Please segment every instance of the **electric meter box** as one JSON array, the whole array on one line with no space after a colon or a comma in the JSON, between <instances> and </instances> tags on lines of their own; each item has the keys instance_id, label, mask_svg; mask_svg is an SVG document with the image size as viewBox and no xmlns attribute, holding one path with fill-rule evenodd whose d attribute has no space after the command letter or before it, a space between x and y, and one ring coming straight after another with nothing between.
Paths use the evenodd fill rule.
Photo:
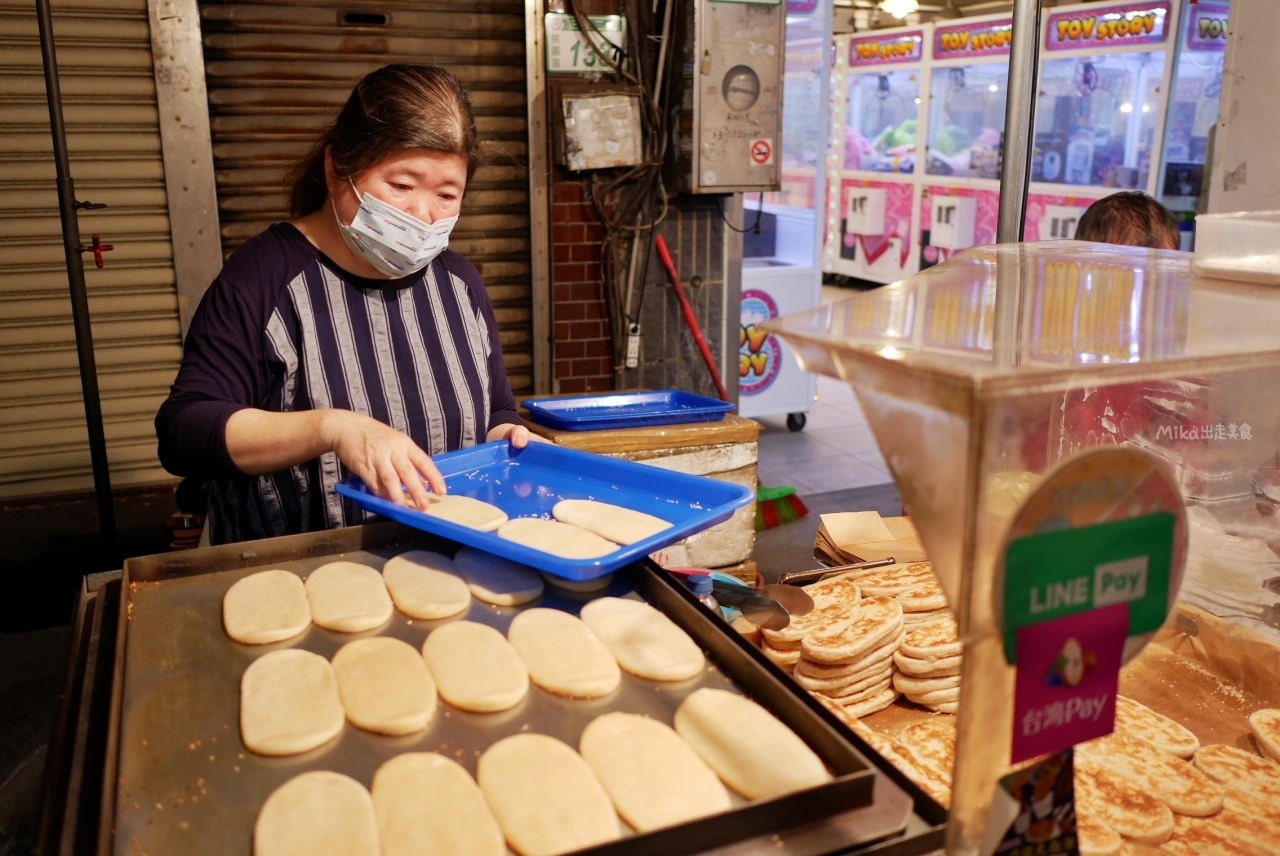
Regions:
<instances>
[{"instance_id":1,"label":"electric meter box","mask_svg":"<svg viewBox=\"0 0 1280 856\"><path fill-rule=\"evenodd\" d=\"M674 76L669 127L673 138L667 161L672 184L684 193L760 192L780 189L780 151L782 127L782 75L785 57L785 2L727 2L723 0L696 0L686 5L681 37L680 76Z\"/></svg>"}]
</instances>

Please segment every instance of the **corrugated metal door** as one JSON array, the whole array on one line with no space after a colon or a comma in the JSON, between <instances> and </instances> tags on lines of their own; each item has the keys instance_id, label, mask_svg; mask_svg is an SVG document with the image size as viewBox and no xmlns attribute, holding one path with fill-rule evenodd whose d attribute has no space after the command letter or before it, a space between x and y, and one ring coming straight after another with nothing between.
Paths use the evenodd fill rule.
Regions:
<instances>
[{"instance_id":1,"label":"corrugated metal door","mask_svg":"<svg viewBox=\"0 0 1280 856\"><path fill-rule=\"evenodd\" d=\"M510 383L517 393L533 391L531 299L524 12L522 0L490 0L449 2L308 4L271 0L251 3L201 2L200 9L223 247L226 254L273 222L289 219L284 178L345 101L354 83L363 75L389 63L432 63L451 68L469 89L491 165L476 173L450 244L479 268L497 312Z\"/></svg>"},{"instance_id":2,"label":"corrugated metal door","mask_svg":"<svg viewBox=\"0 0 1280 856\"><path fill-rule=\"evenodd\" d=\"M83 243L95 232L117 249L106 255L107 267L99 271L86 254L86 275L113 486L160 482L170 478L158 464L153 419L181 359L180 330L159 133L146 0L54 0L53 11L72 170L79 199L109 204L109 209L80 213ZM28 0L0 0L0 498L92 489L92 479L55 185L55 176L34 4Z\"/></svg>"}]
</instances>

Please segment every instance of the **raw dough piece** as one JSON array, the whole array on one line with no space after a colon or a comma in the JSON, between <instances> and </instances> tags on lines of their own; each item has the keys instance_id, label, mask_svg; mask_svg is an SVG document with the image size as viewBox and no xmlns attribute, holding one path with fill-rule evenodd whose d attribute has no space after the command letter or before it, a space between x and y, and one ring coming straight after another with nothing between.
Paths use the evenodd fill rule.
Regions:
<instances>
[{"instance_id":1,"label":"raw dough piece","mask_svg":"<svg viewBox=\"0 0 1280 856\"><path fill-rule=\"evenodd\" d=\"M241 679L240 726L242 741L248 750L261 755L278 756L302 753L320 746L341 732L345 716L333 670L327 660L317 654L297 649L283 649L266 654L249 665Z\"/></svg>"},{"instance_id":2,"label":"raw dough piece","mask_svg":"<svg viewBox=\"0 0 1280 856\"><path fill-rule=\"evenodd\" d=\"M749 799L770 798L823 784L832 778L820 758L789 728L757 703L725 690L702 688L689 695L678 708L674 716L675 730L730 787Z\"/></svg>"},{"instance_id":3,"label":"raw dough piece","mask_svg":"<svg viewBox=\"0 0 1280 856\"><path fill-rule=\"evenodd\" d=\"M362 784L346 776L330 771L309 771L294 777L276 789L263 804L254 827L253 856L381 856L377 824L372 798Z\"/></svg>"},{"instance_id":4,"label":"raw dough piece","mask_svg":"<svg viewBox=\"0 0 1280 856\"><path fill-rule=\"evenodd\" d=\"M1280 763L1280 709L1264 709L1253 712L1249 718L1251 729L1258 747L1262 754Z\"/></svg>"},{"instance_id":5,"label":"raw dough piece","mask_svg":"<svg viewBox=\"0 0 1280 856\"><path fill-rule=\"evenodd\" d=\"M806 590L814 601L814 608L806 615L792 617L788 626L780 630L764 630L764 637L777 648L797 648L804 637L812 633L833 633L852 623L858 616L859 586L850 578L838 578L818 584L822 589L812 586Z\"/></svg>"},{"instance_id":6,"label":"raw dough piece","mask_svg":"<svg viewBox=\"0 0 1280 856\"><path fill-rule=\"evenodd\" d=\"M1280 805L1280 763L1228 745L1216 744L1203 747L1195 754L1194 761L1196 768L1221 785L1241 791L1270 805Z\"/></svg>"},{"instance_id":7,"label":"raw dough piece","mask_svg":"<svg viewBox=\"0 0 1280 856\"><path fill-rule=\"evenodd\" d=\"M429 620L444 618L464 612L470 604L471 596L467 584L458 574L453 561L444 555L428 551L414 550L392 557L383 568L383 579L397 608L410 617Z\"/></svg>"},{"instance_id":8,"label":"raw dough piece","mask_svg":"<svg viewBox=\"0 0 1280 856\"><path fill-rule=\"evenodd\" d=\"M456 553L454 561L457 569L466 581L473 595L484 602L501 606L519 605L534 600L544 592L544 586L538 572L528 566L470 547L463 547Z\"/></svg>"},{"instance_id":9,"label":"raw dough piece","mask_svg":"<svg viewBox=\"0 0 1280 856\"><path fill-rule=\"evenodd\" d=\"M311 612L302 580L296 574L282 570L269 570L250 575L239 580L229 588L223 599L223 623L228 636L237 642L254 645L273 643L293 637L305 631L311 625Z\"/></svg>"},{"instance_id":10,"label":"raw dough piece","mask_svg":"<svg viewBox=\"0 0 1280 856\"><path fill-rule=\"evenodd\" d=\"M643 678L659 681L679 681L691 678L701 673L706 663L703 653L691 637L660 611L641 601L603 596L588 603L581 608L580 617L626 671Z\"/></svg>"},{"instance_id":11,"label":"raw dough piece","mask_svg":"<svg viewBox=\"0 0 1280 856\"><path fill-rule=\"evenodd\" d=\"M313 621L322 628L342 632L359 632L379 627L389 620L393 612L392 602L381 574L366 565L345 561L338 561L321 566L308 575L305 586Z\"/></svg>"},{"instance_id":12,"label":"raw dough piece","mask_svg":"<svg viewBox=\"0 0 1280 856\"><path fill-rule=\"evenodd\" d=\"M862 597L857 619L847 626L831 633L813 633L803 639L802 650L806 658L826 663L852 662L900 635L903 626L902 607L895 599L885 596Z\"/></svg>"},{"instance_id":13,"label":"raw dough piece","mask_svg":"<svg viewBox=\"0 0 1280 856\"><path fill-rule=\"evenodd\" d=\"M432 752L414 752L399 755L384 763L375 774L372 786L372 796L378 824L383 856L504 856L507 852L503 836L478 787L467 771L455 761Z\"/></svg>"},{"instance_id":14,"label":"raw dough piece","mask_svg":"<svg viewBox=\"0 0 1280 856\"><path fill-rule=\"evenodd\" d=\"M1076 749L1079 756L1126 779L1162 801L1178 814L1203 817L1215 814L1222 806L1223 790L1188 762L1171 755L1135 738L1117 733L1081 744Z\"/></svg>"},{"instance_id":15,"label":"raw dough piece","mask_svg":"<svg viewBox=\"0 0 1280 856\"><path fill-rule=\"evenodd\" d=\"M558 521L581 528L621 545L630 545L646 539L672 527L671 523L652 515L619 506L593 500L582 500L566 499L558 502L552 509L552 515Z\"/></svg>"},{"instance_id":16,"label":"raw dough piece","mask_svg":"<svg viewBox=\"0 0 1280 856\"><path fill-rule=\"evenodd\" d=\"M501 538L562 559L593 559L619 550L616 544L584 529L557 521L527 517L511 520L501 526L497 533Z\"/></svg>"},{"instance_id":17,"label":"raw dough piece","mask_svg":"<svg viewBox=\"0 0 1280 856\"><path fill-rule=\"evenodd\" d=\"M509 627L508 638L527 666L530 679L536 684L552 693L573 698L596 698L612 692L619 686L621 679L620 669L614 657L581 619L557 609L531 608L518 613Z\"/></svg>"},{"instance_id":18,"label":"raw dough piece","mask_svg":"<svg viewBox=\"0 0 1280 856\"><path fill-rule=\"evenodd\" d=\"M1167 805L1119 775L1081 759L1075 763L1075 789L1078 812L1092 815L1125 837L1145 844L1158 845L1169 839L1174 831L1174 815Z\"/></svg>"},{"instance_id":19,"label":"raw dough piece","mask_svg":"<svg viewBox=\"0 0 1280 856\"><path fill-rule=\"evenodd\" d=\"M615 712L596 717L584 730L580 740L580 752L604 785L621 816L641 833L730 809L729 795L717 776L676 732L664 724L644 716Z\"/></svg>"},{"instance_id":20,"label":"raw dough piece","mask_svg":"<svg viewBox=\"0 0 1280 856\"><path fill-rule=\"evenodd\" d=\"M438 627L429 634L423 646L423 657L436 683L439 693L447 702L461 709L476 712L495 712L512 708L524 698L528 691L528 671L521 657L500 632L489 626L469 621L459 621Z\"/></svg>"},{"instance_id":21,"label":"raw dough piece","mask_svg":"<svg viewBox=\"0 0 1280 856\"><path fill-rule=\"evenodd\" d=\"M538 572L545 582L557 588L576 593L590 593L605 590L612 584L613 573L607 573L601 576L588 580L570 580L550 573Z\"/></svg>"},{"instance_id":22,"label":"raw dough piece","mask_svg":"<svg viewBox=\"0 0 1280 856\"><path fill-rule=\"evenodd\" d=\"M462 526L484 532L493 532L508 520L508 515L499 508L489 503L471 497L449 494L441 496L429 494L431 501L425 513Z\"/></svg>"},{"instance_id":23,"label":"raw dough piece","mask_svg":"<svg viewBox=\"0 0 1280 856\"><path fill-rule=\"evenodd\" d=\"M610 798L591 768L577 753L560 741L544 735L528 733L508 737L492 745L479 759L477 776L480 788L513 850L522 856L552 856L617 839L620 835L619 822Z\"/></svg>"},{"instance_id":24,"label":"raw dough piece","mask_svg":"<svg viewBox=\"0 0 1280 856\"><path fill-rule=\"evenodd\" d=\"M349 642L334 655L332 666L347 719L359 728L381 734L402 735L424 730L435 711L438 701L435 683L422 658L412 646L398 639L387 637L374 637Z\"/></svg>"},{"instance_id":25,"label":"raw dough piece","mask_svg":"<svg viewBox=\"0 0 1280 856\"><path fill-rule=\"evenodd\" d=\"M1176 722L1124 696L1117 696L1115 730L1144 741L1158 748L1184 759L1190 759L1200 747L1199 739L1188 729Z\"/></svg>"}]
</instances>

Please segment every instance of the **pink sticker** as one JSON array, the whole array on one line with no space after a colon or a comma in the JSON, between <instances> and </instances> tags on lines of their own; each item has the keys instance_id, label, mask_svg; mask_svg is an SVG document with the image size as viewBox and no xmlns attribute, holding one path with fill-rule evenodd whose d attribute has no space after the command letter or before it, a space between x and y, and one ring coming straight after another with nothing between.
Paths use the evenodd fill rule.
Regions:
<instances>
[{"instance_id":1,"label":"pink sticker","mask_svg":"<svg viewBox=\"0 0 1280 856\"><path fill-rule=\"evenodd\" d=\"M1012 754L1013 764L1113 733L1116 695L1129 619L1127 602L1023 627L1017 633L1017 659Z\"/></svg>"}]
</instances>

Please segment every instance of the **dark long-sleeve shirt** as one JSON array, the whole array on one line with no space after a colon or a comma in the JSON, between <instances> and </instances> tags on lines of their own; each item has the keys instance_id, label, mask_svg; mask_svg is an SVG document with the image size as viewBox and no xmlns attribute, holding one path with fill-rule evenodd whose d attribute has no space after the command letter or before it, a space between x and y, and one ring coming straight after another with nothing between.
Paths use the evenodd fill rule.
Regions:
<instances>
[{"instance_id":1,"label":"dark long-sleeve shirt","mask_svg":"<svg viewBox=\"0 0 1280 856\"><path fill-rule=\"evenodd\" d=\"M475 267L458 254L447 250L419 274L395 280L365 279L341 270L290 224L275 224L236 250L202 299L188 332L179 374L156 418L160 461L170 473L208 482L210 537L214 544L346 526L364 522L366 514L333 491L336 483L350 475L333 452L271 475L251 476L239 471L227 451L224 428L232 413L247 408L284 412L337 407L367 415L404 432L431 456L484 442L492 427L520 422L506 376L494 310Z\"/></svg>"}]
</instances>

